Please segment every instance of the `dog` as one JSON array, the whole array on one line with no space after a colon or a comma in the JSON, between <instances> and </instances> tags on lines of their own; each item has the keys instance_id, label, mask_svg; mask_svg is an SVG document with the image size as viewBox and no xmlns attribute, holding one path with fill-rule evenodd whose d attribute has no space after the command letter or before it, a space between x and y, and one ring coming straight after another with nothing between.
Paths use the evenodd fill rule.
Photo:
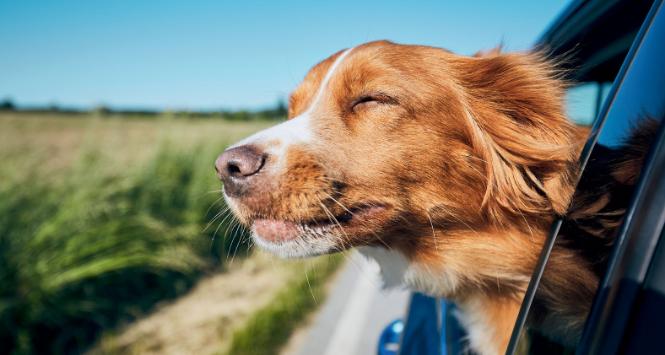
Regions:
<instances>
[{"instance_id":1,"label":"dog","mask_svg":"<svg viewBox=\"0 0 665 355\"><path fill-rule=\"evenodd\" d=\"M379 263L386 287L401 286L454 301L460 309L459 320L467 331L471 350L481 354L498 354L505 351L529 281L553 219L566 213L578 178L578 159L589 129L576 126L566 118L564 103L566 84L556 66L539 53L502 53L496 50L465 57L439 48L375 41L340 51L314 66L289 98L288 120L249 137L228 148L214 163L219 177L223 182L225 199L237 218L251 228L254 244L284 258L302 258L356 248ZM554 248L536 304L543 316L533 321L553 337L573 344L579 335L599 278L587 258L577 248ZM576 207L578 221L589 218L606 206L592 202Z\"/></svg>"}]
</instances>

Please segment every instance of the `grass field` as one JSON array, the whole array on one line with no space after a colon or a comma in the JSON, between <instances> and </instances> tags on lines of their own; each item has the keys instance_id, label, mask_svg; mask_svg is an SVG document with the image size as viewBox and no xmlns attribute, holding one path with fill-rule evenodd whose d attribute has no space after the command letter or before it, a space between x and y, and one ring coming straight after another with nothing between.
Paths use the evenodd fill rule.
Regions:
<instances>
[{"instance_id":1,"label":"grass field","mask_svg":"<svg viewBox=\"0 0 665 355\"><path fill-rule=\"evenodd\" d=\"M211 223L222 207L219 191L220 186L213 173L212 162L226 145L275 122L233 122L200 119L97 117L93 115L72 117L2 113L0 117L0 295L0 345L17 354L44 353L75 353L85 351L102 333L140 317L162 301L175 298L189 290L202 276L224 271L229 254L241 259L246 253L247 243L240 228L228 224L229 219L219 218ZM244 347L236 341L234 347Z\"/></svg>"}]
</instances>

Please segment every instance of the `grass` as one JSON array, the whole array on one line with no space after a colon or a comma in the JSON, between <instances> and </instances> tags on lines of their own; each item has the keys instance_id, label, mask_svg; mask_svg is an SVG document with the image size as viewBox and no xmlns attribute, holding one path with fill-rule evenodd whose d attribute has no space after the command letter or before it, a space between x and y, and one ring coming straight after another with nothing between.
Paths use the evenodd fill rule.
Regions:
<instances>
[{"instance_id":1,"label":"grass","mask_svg":"<svg viewBox=\"0 0 665 355\"><path fill-rule=\"evenodd\" d=\"M105 330L137 318L153 307L157 302L183 294L206 272L223 269L225 256L231 253L243 254L246 244L240 244L241 238L235 238L237 245L229 245L234 238L214 237L217 226L203 230L222 206L215 205L220 193L209 193L220 188L212 172L212 161L227 144L270 123L246 123L161 119L104 119L96 117L29 117L4 114L0 118L0 182L0 338L3 352L19 354L44 353L78 353L83 351Z\"/></svg>"},{"instance_id":2,"label":"grass","mask_svg":"<svg viewBox=\"0 0 665 355\"><path fill-rule=\"evenodd\" d=\"M305 278L300 274L289 281L287 285L264 308L260 309L240 328L234 332L229 350L225 351L225 355L269 355L278 354L280 349L288 341L289 337L296 328L325 298L325 284L329 276L336 270L342 259L342 255L336 255L329 258L318 259L311 269L305 271Z\"/></svg>"}]
</instances>

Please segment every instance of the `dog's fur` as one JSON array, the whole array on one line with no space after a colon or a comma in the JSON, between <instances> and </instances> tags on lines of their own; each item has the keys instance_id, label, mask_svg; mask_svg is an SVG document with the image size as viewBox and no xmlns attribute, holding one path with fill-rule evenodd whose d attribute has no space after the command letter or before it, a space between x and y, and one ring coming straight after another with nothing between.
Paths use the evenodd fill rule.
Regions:
<instances>
[{"instance_id":1,"label":"dog's fur","mask_svg":"<svg viewBox=\"0 0 665 355\"><path fill-rule=\"evenodd\" d=\"M553 218L565 214L575 187L578 157L588 131L569 122L564 113L564 84L554 67L538 53L501 53L495 50L468 58L433 47L402 45L380 40L339 52L313 67L289 99L289 121L240 142L264 153L265 167L252 178L251 187L226 199L238 218L248 226L253 226L255 243L283 257L304 257L356 247L380 263L387 285L404 285L437 297L444 297L456 301L473 350L483 354L499 354L506 348L523 296ZM590 260L578 247L555 248L535 306L542 311L534 323L547 329L548 335L572 342L578 337L599 278ZM285 220L298 226L297 238L264 239L255 221L282 226ZM595 196L592 201L574 209L577 220L590 219L608 206L609 197ZM579 230L569 230L571 238Z\"/></svg>"}]
</instances>

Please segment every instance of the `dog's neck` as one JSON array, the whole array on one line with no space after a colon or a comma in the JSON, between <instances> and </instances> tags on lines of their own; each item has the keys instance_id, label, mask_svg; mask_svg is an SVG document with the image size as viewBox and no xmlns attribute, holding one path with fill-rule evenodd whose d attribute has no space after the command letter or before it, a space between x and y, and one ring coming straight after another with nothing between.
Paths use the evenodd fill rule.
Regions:
<instances>
[{"instance_id":1,"label":"dog's neck","mask_svg":"<svg viewBox=\"0 0 665 355\"><path fill-rule=\"evenodd\" d=\"M460 311L457 316L467 332L471 348L481 354L501 354L507 345L524 293L536 261L531 255L539 255L534 250L540 249L544 240L544 232L531 231L530 236L516 231L492 232L467 232L475 235L470 245L468 235L463 238L459 233L448 234L443 231L437 231L438 240L423 239L436 245L423 247L421 251L407 253L397 248L388 249L384 246L367 246L358 248L363 255L376 261L380 267L385 288L403 287L432 296L445 298L454 301L459 307ZM516 250L514 254L507 255L504 250ZM514 248L506 249L507 243Z\"/></svg>"},{"instance_id":2,"label":"dog's neck","mask_svg":"<svg viewBox=\"0 0 665 355\"><path fill-rule=\"evenodd\" d=\"M409 238L418 242L405 245L389 244L390 247L382 246L366 246L358 248L361 253L377 262L381 268L384 282L386 288L402 286L433 296L456 300L464 298L469 293L480 292L507 295L511 293L520 293L527 285L545 238L546 231L534 228L527 232L491 229L486 231L450 231L438 230L431 234L417 238Z\"/></svg>"}]
</instances>

